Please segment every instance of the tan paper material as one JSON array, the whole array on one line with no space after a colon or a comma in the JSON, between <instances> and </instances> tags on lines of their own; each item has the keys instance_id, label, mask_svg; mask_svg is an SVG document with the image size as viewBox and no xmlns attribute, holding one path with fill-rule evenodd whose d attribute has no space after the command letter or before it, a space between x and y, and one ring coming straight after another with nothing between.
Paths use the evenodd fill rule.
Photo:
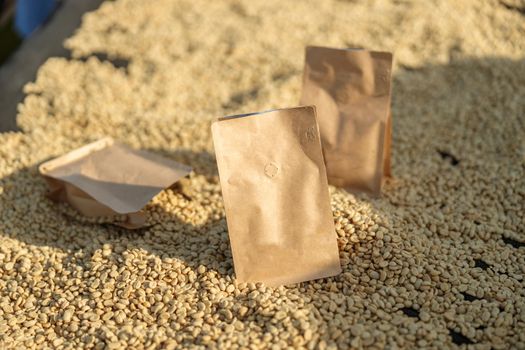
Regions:
<instances>
[{"instance_id":1,"label":"tan paper material","mask_svg":"<svg viewBox=\"0 0 525 350\"><path fill-rule=\"evenodd\" d=\"M164 189L169 187L192 171L190 167L151 153L139 150L135 150L120 144L109 138L104 138L40 165L39 170L50 186L49 196L52 200L67 202L84 215L92 217L110 217L124 214L128 219L124 222L114 223L127 228L139 228L145 224L145 216L141 209L156 195Z\"/></svg>"},{"instance_id":2,"label":"tan paper material","mask_svg":"<svg viewBox=\"0 0 525 350\"><path fill-rule=\"evenodd\" d=\"M311 104L316 106L329 183L353 191L367 192L379 197L384 178L391 175L390 158L391 136L391 82L392 54L387 52L378 52L359 49L337 49L322 47L307 47L306 51L301 104Z\"/></svg>"},{"instance_id":3,"label":"tan paper material","mask_svg":"<svg viewBox=\"0 0 525 350\"><path fill-rule=\"evenodd\" d=\"M315 108L310 106L276 110L221 118L212 124L212 131L237 280L245 282L263 282L270 286L289 284L336 275L341 272L338 249L318 128L315 116Z\"/></svg>"}]
</instances>

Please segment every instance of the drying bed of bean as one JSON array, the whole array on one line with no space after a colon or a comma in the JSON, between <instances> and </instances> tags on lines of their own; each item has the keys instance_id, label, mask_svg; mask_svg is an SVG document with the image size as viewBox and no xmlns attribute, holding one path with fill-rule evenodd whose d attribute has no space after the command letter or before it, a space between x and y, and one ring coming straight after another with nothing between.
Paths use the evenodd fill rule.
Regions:
<instances>
[{"instance_id":1,"label":"drying bed of bean","mask_svg":"<svg viewBox=\"0 0 525 350\"><path fill-rule=\"evenodd\" d=\"M525 348L525 136L525 4L519 0L366 1L206 0L106 1L99 9L85 16L80 28L65 44L71 56L50 59L40 68L35 81L27 84L17 120L22 131L0 134L0 348L110 349L125 348L276 348L340 349L351 348L447 348L496 349ZM297 105L300 95L304 48L308 44L342 47L358 46L395 52L393 92L393 178L387 182L382 199L373 199L330 187L343 272L335 277L278 288L236 283L210 133L210 120L223 115ZM135 147L150 150L195 167L188 180L159 194L147 207L148 227L134 231L80 217L74 210L45 199L46 185L37 172L38 163L106 135Z\"/></svg>"}]
</instances>

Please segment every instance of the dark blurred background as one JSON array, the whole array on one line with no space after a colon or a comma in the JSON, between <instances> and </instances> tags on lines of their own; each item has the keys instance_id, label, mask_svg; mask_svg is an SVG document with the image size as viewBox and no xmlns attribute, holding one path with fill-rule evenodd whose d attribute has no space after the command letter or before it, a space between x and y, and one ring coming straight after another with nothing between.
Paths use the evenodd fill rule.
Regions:
<instances>
[{"instance_id":1,"label":"dark blurred background","mask_svg":"<svg viewBox=\"0 0 525 350\"><path fill-rule=\"evenodd\" d=\"M47 21L62 4L62 0L0 0L0 65L4 63L8 58L20 45L24 39L28 37L39 28L47 23Z\"/></svg>"}]
</instances>

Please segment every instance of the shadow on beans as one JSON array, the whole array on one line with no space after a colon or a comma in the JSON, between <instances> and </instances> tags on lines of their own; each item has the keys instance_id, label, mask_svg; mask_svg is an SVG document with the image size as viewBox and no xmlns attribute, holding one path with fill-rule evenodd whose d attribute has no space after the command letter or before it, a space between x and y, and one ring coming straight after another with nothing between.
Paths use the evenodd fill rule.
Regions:
<instances>
[{"instance_id":1,"label":"shadow on beans","mask_svg":"<svg viewBox=\"0 0 525 350\"><path fill-rule=\"evenodd\" d=\"M358 196L359 200L374 203L374 210L395 220L402 220L421 228L431 239L460 240L468 247L470 239L501 240L501 233L489 232L487 224L495 215L495 210L501 207L506 211L499 216L496 222L515 236L507 238L517 243L505 246L487 245L484 251L503 249L518 250L525 239L524 232L517 229L519 222L523 228L525 223L518 215L525 211L525 201L516 201L516 192L512 197L499 195L509 188L519 188L523 184L523 138L525 134L525 105L522 98L525 84L525 61L490 57L481 59L452 60L450 64L400 68L394 77L393 126L393 173L395 177L386 187L384 198L373 200ZM115 246L109 257L119 264L131 257L126 252L142 249L161 259L180 259L196 270L201 265L227 279L233 280L233 267L224 216L210 218L203 224L193 226L159 206L154 210L158 215L158 221L153 227L132 231L108 225L78 223L56 211L56 205L44 197L47 187L36 171L36 167L18 171L0 180L3 190L0 200L0 235L27 243L29 250L56 247L69 254L67 258L77 265L67 265L73 274L76 268L89 269L93 264L93 255L100 254L105 242ZM286 304L291 307L307 308L315 317L310 319L316 332L314 339L322 339L329 343L335 333L341 331L336 343L342 347L350 340L349 321L334 328L332 322L334 315L326 312L326 300L344 299L343 304L353 306L356 294L364 304L373 302L369 296L380 291L383 285L361 286L359 278L350 276L352 269L359 261L374 265L371 254L360 254L357 248L367 242L342 242L346 237L339 237L340 246L349 246L348 263L344 265L342 274L336 277L288 287L289 295L309 295L306 307L296 297L287 297ZM235 306L231 313L220 317L224 325L238 321L255 324L264 333L272 333L273 329L300 329L300 324L285 322L281 317L279 305L268 307L267 297L270 290L261 294L242 293L235 296ZM151 150L192 166L197 173L215 185L219 182L214 158L210 153L185 150ZM454 235L442 237L420 224L413 211L441 214L442 229ZM479 194L471 179L487 167L492 175L483 179L487 185ZM198 275L198 294L216 288ZM489 335L480 330L471 341L475 343L490 343ZM455 234L450 223L469 228L468 223L475 223L475 229ZM404 287L403 280L392 278L389 288ZM432 282L430 287L436 297L443 297L437 283ZM382 311L389 314L403 313L403 308L391 309L385 307ZM189 201L191 196L174 188L175 195ZM438 331L449 334L446 325L440 320ZM394 333L401 334L402 325L393 325ZM222 307L220 301L214 301L211 306L218 310ZM405 317L416 320L408 314L411 306L405 306ZM330 289L329 284L334 283L345 288ZM464 298L459 295L456 304L463 303ZM471 265L461 270L466 276ZM489 282L499 284L497 278L491 278ZM443 255L443 265L450 264ZM461 213L460 205L468 209ZM388 232L392 237L400 233ZM496 143L483 141L497 139ZM520 176L511 177L512 171ZM474 320L470 326L478 327Z\"/></svg>"},{"instance_id":2,"label":"shadow on beans","mask_svg":"<svg viewBox=\"0 0 525 350\"><path fill-rule=\"evenodd\" d=\"M70 254L69 260L74 261L80 267L87 268L91 266L93 256L100 253L105 243L112 247L112 258L119 260L125 259L123 253L137 249L144 250L162 259L166 258L179 259L191 266L203 265L208 269L216 270L220 275L233 276L233 267L225 220L222 214L200 219L196 224L191 223L160 205L151 203L145 208L151 225L135 230L130 230L108 223L97 223L93 220L83 217L67 204L54 202L45 197L48 187L35 166L17 171L6 177L0 179L0 188L4 189L0 196L0 234L25 243L32 247L40 247L45 250L49 247L58 248ZM203 175L213 180L214 157L205 152L192 154L190 150L180 150L171 155L172 158L193 166L196 175ZM166 190L178 201L179 205L187 205L191 216L191 208L206 204L196 203L192 196L191 179L186 179ZM166 151L156 153L170 153Z\"/></svg>"}]
</instances>

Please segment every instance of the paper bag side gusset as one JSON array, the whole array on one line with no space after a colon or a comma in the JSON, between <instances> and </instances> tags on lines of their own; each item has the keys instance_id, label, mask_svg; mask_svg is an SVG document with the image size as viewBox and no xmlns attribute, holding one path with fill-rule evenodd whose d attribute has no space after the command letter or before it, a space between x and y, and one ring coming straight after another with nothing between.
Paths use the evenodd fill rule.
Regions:
<instances>
[{"instance_id":1,"label":"paper bag side gusset","mask_svg":"<svg viewBox=\"0 0 525 350\"><path fill-rule=\"evenodd\" d=\"M339 256L317 126L313 107L304 107L272 111L235 118L229 118L213 123L212 130L236 275L238 281L263 282L271 286L293 283L335 275L340 272Z\"/></svg>"},{"instance_id":2,"label":"paper bag side gusset","mask_svg":"<svg viewBox=\"0 0 525 350\"><path fill-rule=\"evenodd\" d=\"M384 177L390 174L390 132L391 128L390 113L390 75L392 58L391 54L383 52L372 52L364 50L345 50L316 47L307 47L301 104L314 104L317 108L323 148L328 175L329 183L355 191L367 192L373 195L379 195Z\"/></svg>"}]
</instances>

